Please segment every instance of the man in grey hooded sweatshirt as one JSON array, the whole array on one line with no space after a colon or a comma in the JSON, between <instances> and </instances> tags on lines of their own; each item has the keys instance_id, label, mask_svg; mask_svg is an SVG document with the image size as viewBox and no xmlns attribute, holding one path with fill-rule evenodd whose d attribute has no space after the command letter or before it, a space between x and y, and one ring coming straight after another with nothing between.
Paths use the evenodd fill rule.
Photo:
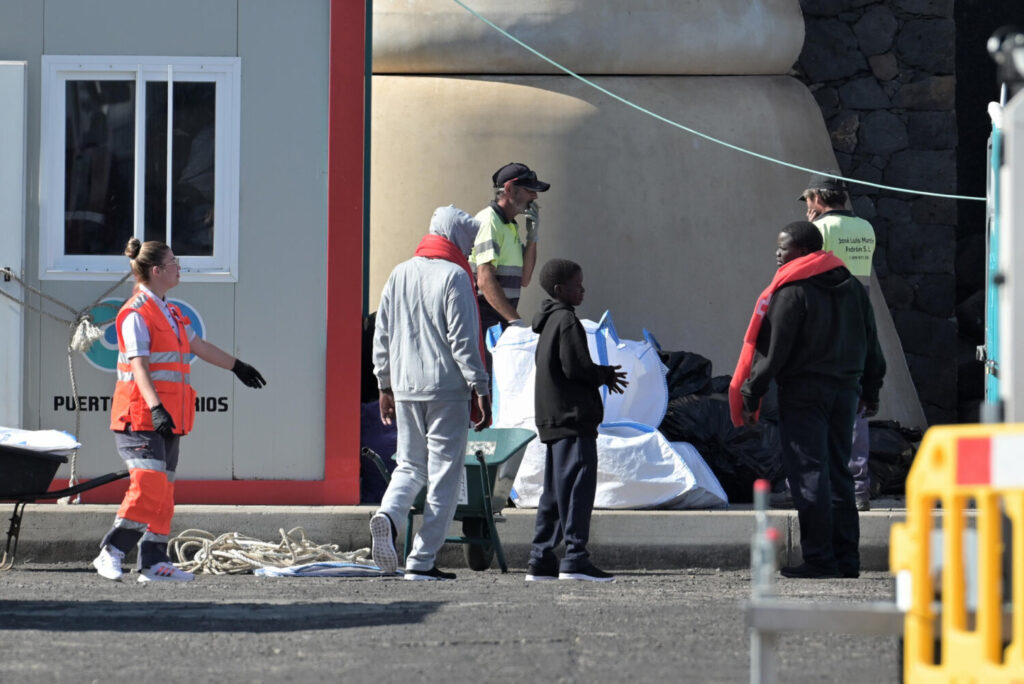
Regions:
<instances>
[{"instance_id":1,"label":"man in grey hooded sweatshirt","mask_svg":"<svg viewBox=\"0 0 1024 684\"><path fill-rule=\"evenodd\" d=\"M397 465L377 513L371 519L372 557L384 572L395 572L398 562L395 542L415 498L425 485L427 490L422 524L406 561L405 580L452 580L456 575L439 570L434 562L456 510L473 405L473 428L481 430L491 422L488 377L483 361L482 338L472 273L466 258L480 225L472 216L450 205L434 210L428 235L423 238L412 259L397 265L383 289L377 314L373 346L374 371L379 385L381 418L384 424L397 423Z\"/></svg>"}]
</instances>

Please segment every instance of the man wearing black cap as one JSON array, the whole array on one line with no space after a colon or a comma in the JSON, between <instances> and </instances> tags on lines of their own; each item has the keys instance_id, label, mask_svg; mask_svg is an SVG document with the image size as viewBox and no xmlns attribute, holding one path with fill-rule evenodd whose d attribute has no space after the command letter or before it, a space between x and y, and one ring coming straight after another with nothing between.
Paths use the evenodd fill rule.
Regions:
<instances>
[{"instance_id":1,"label":"man wearing black cap","mask_svg":"<svg viewBox=\"0 0 1024 684\"><path fill-rule=\"evenodd\" d=\"M517 308L521 289L529 284L537 259L537 244L539 232L539 217L536 202L537 194L548 190L550 185L538 179L536 173L521 163L509 163L497 170L492 177L495 193L494 200L475 217L481 224L469 259L476 273L481 322L485 330L499 323L503 328L509 325L523 325ZM516 219L519 214L526 214L525 243L520 239Z\"/></svg>"},{"instance_id":2,"label":"man wearing black cap","mask_svg":"<svg viewBox=\"0 0 1024 684\"><path fill-rule=\"evenodd\" d=\"M830 251L843 261L847 268L864 286L867 291L870 287L870 277L876 240L874 231L870 223L846 209L848 198L847 183L836 175L813 174L808 183L807 188L797 200L807 203L807 220L813 222L822 234L825 251ZM857 510L870 511L869 437L867 419L858 414L855 422L853 446L849 463L850 470L854 478Z\"/></svg>"}]
</instances>

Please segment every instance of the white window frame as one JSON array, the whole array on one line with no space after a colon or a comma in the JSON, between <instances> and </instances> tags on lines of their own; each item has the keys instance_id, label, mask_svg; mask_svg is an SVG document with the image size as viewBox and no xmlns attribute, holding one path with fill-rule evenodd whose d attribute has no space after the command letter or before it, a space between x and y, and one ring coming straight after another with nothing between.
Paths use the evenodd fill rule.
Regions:
<instances>
[{"instance_id":1,"label":"white window frame","mask_svg":"<svg viewBox=\"0 0 1024 684\"><path fill-rule=\"evenodd\" d=\"M123 255L69 255L64 253L65 215L65 83L70 80L132 80L136 82L136 106L134 235L144 240L144 218L143 203L146 142L140 122L145 122L145 98L143 84L147 82L170 82L168 101L173 102L172 90L174 81L208 81L216 83L214 237L213 254L209 256L180 256L182 280L194 282L238 282L239 171L241 59L236 57L76 56L43 55L42 76L40 146L40 280L118 280L129 266ZM171 168L169 139L167 168Z\"/></svg>"}]
</instances>

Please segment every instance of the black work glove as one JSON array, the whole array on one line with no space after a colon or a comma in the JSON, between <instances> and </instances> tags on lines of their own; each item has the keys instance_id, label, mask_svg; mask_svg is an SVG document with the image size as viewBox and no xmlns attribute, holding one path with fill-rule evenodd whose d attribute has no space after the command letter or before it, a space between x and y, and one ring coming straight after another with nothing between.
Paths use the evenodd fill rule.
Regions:
<instances>
[{"instance_id":1,"label":"black work glove","mask_svg":"<svg viewBox=\"0 0 1024 684\"><path fill-rule=\"evenodd\" d=\"M169 437L173 436L175 427L174 421L162 404L158 404L150 409L154 431L165 437Z\"/></svg>"},{"instance_id":2,"label":"black work glove","mask_svg":"<svg viewBox=\"0 0 1024 684\"><path fill-rule=\"evenodd\" d=\"M236 360L231 370L238 378L245 385L252 388L259 388L265 385L266 382L263 376L252 366L237 359Z\"/></svg>"}]
</instances>

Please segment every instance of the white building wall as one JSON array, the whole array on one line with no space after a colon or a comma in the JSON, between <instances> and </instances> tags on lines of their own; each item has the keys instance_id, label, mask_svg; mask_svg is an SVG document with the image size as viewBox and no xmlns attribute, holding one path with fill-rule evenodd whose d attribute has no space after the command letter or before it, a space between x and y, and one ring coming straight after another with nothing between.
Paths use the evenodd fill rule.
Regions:
<instances>
[{"instance_id":1,"label":"white building wall","mask_svg":"<svg viewBox=\"0 0 1024 684\"><path fill-rule=\"evenodd\" d=\"M326 174L329 30L329 0L176 0L173 4L159 0L0 0L0 59L29 61L28 153L29 185L26 195L25 261L29 278L38 287L39 204L41 196L64 188L39 188L40 63L42 55L239 56L242 61L239 199L239 261L237 282L191 283L183 281L169 297L186 301L200 312L209 340L257 367L269 381L266 388L256 391L243 387L229 372L195 361L192 384L211 407L228 409L199 412L195 430L183 443L179 479L319 479L323 472L325 318ZM30 312L26 317L23 428L75 430L75 412L68 409L67 326ZM78 436L83 445L78 461L79 474L88 478L119 467L102 400L112 394L114 374L94 368L76 353L75 368L80 394L87 397ZM75 308L87 306L113 282L45 280L40 289ZM131 291L126 283L112 295L123 298Z\"/></svg>"}]
</instances>

